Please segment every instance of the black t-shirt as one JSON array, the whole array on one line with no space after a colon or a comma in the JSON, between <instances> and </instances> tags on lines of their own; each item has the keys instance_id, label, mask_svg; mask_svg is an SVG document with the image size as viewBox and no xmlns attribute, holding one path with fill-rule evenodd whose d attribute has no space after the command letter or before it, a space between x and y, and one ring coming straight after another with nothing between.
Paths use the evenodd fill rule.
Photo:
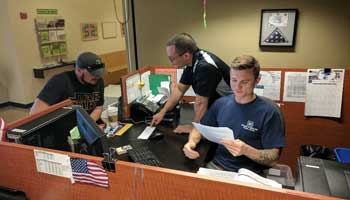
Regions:
<instances>
[{"instance_id":1,"label":"black t-shirt","mask_svg":"<svg viewBox=\"0 0 350 200\"><path fill-rule=\"evenodd\" d=\"M232 94L232 90L230 88L230 69L228 65L215 55L209 52L202 50L198 50L193 56L192 66L186 66L179 82L186 85L191 85L195 93L200 96L209 97L209 102L208 107L217 99L222 96L225 96L229 94Z\"/></svg>"},{"instance_id":2,"label":"black t-shirt","mask_svg":"<svg viewBox=\"0 0 350 200\"><path fill-rule=\"evenodd\" d=\"M41 91L38 96L39 99L51 105L52 105L67 99L71 99L75 105L80 105L89 113L91 113L95 107L103 105L104 101L104 84L102 78L98 80L96 85L84 85L78 80L74 71L67 71L54 76L49 80Z\"/></svg>"}]
</instances>

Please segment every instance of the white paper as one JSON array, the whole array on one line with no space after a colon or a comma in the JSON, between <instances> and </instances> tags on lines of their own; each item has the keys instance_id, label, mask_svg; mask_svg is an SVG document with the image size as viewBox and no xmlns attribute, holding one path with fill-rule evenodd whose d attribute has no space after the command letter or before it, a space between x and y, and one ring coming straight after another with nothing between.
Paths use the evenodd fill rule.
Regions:
<instances>
[{"instance_id":1,"label":"white paper","mask_svg":"<svg viewBox=\"0 0 350 200\"><path fill-rule=\"evenodd\" d=\"M226 127L216 127L206 126L198 123L192 122L193 125L201 134L202 135L209 140L216 143L221 143L219 142L223 139L234 140L234 138L233 131L230 129Z\"/></svg>"},{"instance_id":2,"label":"white paper","mask_svg":"<svg viewBox=\"0 0 350 200\"><path fill-rule=\"evenodd\" d=\"M72 177L72 172L70 160L69 156L62 154L55 153L44 151L38 150L34 150L34 154L36 162L37 171L40 172L49 174L63 177L70 178Z\"/></svg>"},{"instance_id":3,"label":"white paper","mask_svg":"<svg viewBox=\"0 0 350 200\"><path fill-rule=\"evenodd\" d=\"M143 131L138 137L137 139L141 139L146 140L148 139L155 129L156 128L155 126L151 127L152 126L147 126Z\"/></svg>"},{"instance_id":4,"label":"white paper","mask_svg":"<svg viewBox=\"0 0 350 200\"><path fill-rule=\"evenodd\" d=\"M161 81L160 83L160 87L163 88L168 89L166 90L170 91L170 81Z\"/></svg>"},{"instance_id":5,"label":"white paper","mask_svg":"<svg viewBox=\"0 0 350 200\"><path fill-rule=\"evenodd\" d=\"M141 96L141 91L139 85L140 79L140 75L138 73L133 75L128 78L127 78L126 82L127 100L128 104L129 104L137 98Z\"/></svg>"},{"instance_id":6,"label":"white paper","mask_svg":"<svg viewBox=\"0 0 350 200\"><path fill-rule=\"evenodd\" d=\"M285 72L284 90L283 97L283 101L290 102L305 102L306 90L307 73L305 72Z\"/></svg>"},{"instance_id":7,"label":"white paper","mask_svg":"<svg viewBox=\"0 0 350 200\"><path fill-rule=\"evenodd\" d=\"M55 31L49 31L49 41L57 41L57 32Z\"/></svg>"},{"instance_id":8,"label":"white paper","mask_svg":"<svg viewBox=\"0 0 350 200\"><path fill-rule=\"evenodd\" d=\"M66 38L65 31L63 30L57 30L56 32L57 36L57 40L62 40L60 41L66 40Z\"/></svg>"},{"instance_id":9,"label":"white paper","mask_svg":"<svg viewBox=\"0 0 350 200\"><path fill-rule=\"evenodd\" d=\"M142 73L140 78L141 80L144 84L144 85L141 90L142 95L146 96L150 94L151 94L149 79L149 75L151 74L151 71L147 71L143 73Z\"/></svg>"},{"instance_id":10,"label":"white paper","mask_svg":"<svg viewBox=\"0 0 350 200\"><path fill-rule=\"evenodd\" d=\"M260 81L257 86L257 88L261 87L262 86L264 90L263 91L263 96L269 98L269 99L279 101L280 99L280 95L281 75L281 71L260 71L261 80Z\"/></svg>"},{"instance_id":11,"label":"white paper","mask_svg":"<svg viewBox=\"0 0 350 200\"><path fill-rule=\"evenodd\" d=\"M280 12L281 13L272 13L271 16L269 16L268 20L271 25L278 27L284 27L288 26L288 13L284 13Z\"/></svg>"},{"instance_id":12,"label":"white paper","mask_svg":"<svg viewBox=\"0 0 350 200\"><path fill-rule=\"evenodd\" d=\"M157 87L158 93L164 95L168 97L170 97L170 93L168 89L161 87Z\"/></svg>"},{"instance_id":13,"label":"white paper","mask_svg":"<svg viewBox=\"0 0 350 200\"><path fill-rule=\"evenodd\" d=\"M325 73L323 69L308 69L307 85L306 90L305 115L308 116L316 116L333 117L340 118L341 113L342 97L343 93L344 73L344 69L331 69L331 73Z\"/></svg>"},{"instance_id":14,"label":"white paper","mask_svg":"<svg viewBox=\"0 0 350 200\"><path fill-rule=\"evenodd\" d=\"M152 102L154 103L158 103L165 95L161 94L158 94L152 98Z\"/></svg>"},{"instance_id":15,"label":"white paper","mask_svg":"<svg viewBox=\"0 0 350 200\"><path fill-rule=\"evenodd\" d=\"M239 168L236 178L237 182L238 181L255 184L269 186L277 188L282 188L282 185L275 181L270 179L265 178L247 169L243 168L241 168L240 170Z\"/></svg>"},{"instance_id":16,"label":"white paper","mask_svg":"<svg viewBox=\"0 0 350 200\"><path fill-rule=\"evenodd\" d=\"M184 95L185 96L196 96L196 95L192 87L192 85L186 92ZM183 70L185 69L177 69L177 82L178 84L180 80L183 73Z\"/></svg>"},{"instance_id":17,"label":"white paper","mask_svg":"<svg viewBox=\"0 0 350 200\"><path fill-rule=\"evenodd\" d=\"M228 181L232 181L236 179L237 173L235 172L219 170L204 168L201 167L197 172L197 174L199 174L204 175L221 179Z\"/></svg>"},{"instance_id":18,"label":"white paper","mask_svg":"<svg viewBox=\"0 0 350 200\"><path fill-rule=\"evenodd\" d=\"M247 169L243 168L239 169L237 173L228 171L219 170L204 168L200 168L197 172L197 174L199 174L217 178L220 179L228 181L238 181L252 184L259 185L269 186L277 188L282 188L281 184L273 180L265 178Z\"/></svg>"}]
</instances>

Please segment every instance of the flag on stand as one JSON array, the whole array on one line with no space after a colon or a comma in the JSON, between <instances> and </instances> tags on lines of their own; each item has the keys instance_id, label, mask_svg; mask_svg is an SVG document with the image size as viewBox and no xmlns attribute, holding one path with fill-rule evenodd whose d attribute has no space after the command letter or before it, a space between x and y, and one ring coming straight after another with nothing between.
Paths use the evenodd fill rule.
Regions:
<instances>
[{"instance_id":1,"label":"flag on stand","mask_svg":"<svg viewBox=\"0 0 350 200\"><path fill-rule=\"evenodd\" d=\"M79 182L85 183L92 184L102 187L108 187L108 177L106 172L103 167L95 163L82 158L71 158L72 176L72 183Z\"/></svg>"}]
</instances>

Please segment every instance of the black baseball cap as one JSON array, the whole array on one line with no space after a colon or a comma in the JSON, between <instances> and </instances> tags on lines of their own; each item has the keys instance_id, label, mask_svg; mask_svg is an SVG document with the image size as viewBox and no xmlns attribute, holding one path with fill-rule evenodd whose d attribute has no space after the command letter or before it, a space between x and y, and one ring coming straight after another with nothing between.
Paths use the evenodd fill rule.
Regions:
<instances>
[{"instance_id":1,"label":"black baseball cap","mask_svg":"<svg viewBox=\"0 0 350 200\"><path fill-rule=\"evenodd\" d=\"M85 53L81 53L77 58L76 62L76 66L83 69L87 69L89 72L95 76L102 76L105 72L105 66L100 57L95 54L91 52L83 52Z\"/></svg>"}]
</instances>

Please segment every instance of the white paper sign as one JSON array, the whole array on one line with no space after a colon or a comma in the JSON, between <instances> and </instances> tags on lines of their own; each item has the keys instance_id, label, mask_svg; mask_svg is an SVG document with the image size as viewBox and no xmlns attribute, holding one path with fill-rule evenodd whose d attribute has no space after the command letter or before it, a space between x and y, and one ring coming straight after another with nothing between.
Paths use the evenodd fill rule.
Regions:
<instances>
[{"instance_id":1,"label":"white paper sign","mask_svg":"<svg viewBox=\"0 0 350 200\"><path fill-rule=\"evenodd\" d=\"M70 160L69 156L67 155L55 153L44 151L38 150L34 150L34 154L36 162L37 171L40 172L49 174L63 177L70 178L72 177L72 172Z\"/></svg>"}]
</instances>

